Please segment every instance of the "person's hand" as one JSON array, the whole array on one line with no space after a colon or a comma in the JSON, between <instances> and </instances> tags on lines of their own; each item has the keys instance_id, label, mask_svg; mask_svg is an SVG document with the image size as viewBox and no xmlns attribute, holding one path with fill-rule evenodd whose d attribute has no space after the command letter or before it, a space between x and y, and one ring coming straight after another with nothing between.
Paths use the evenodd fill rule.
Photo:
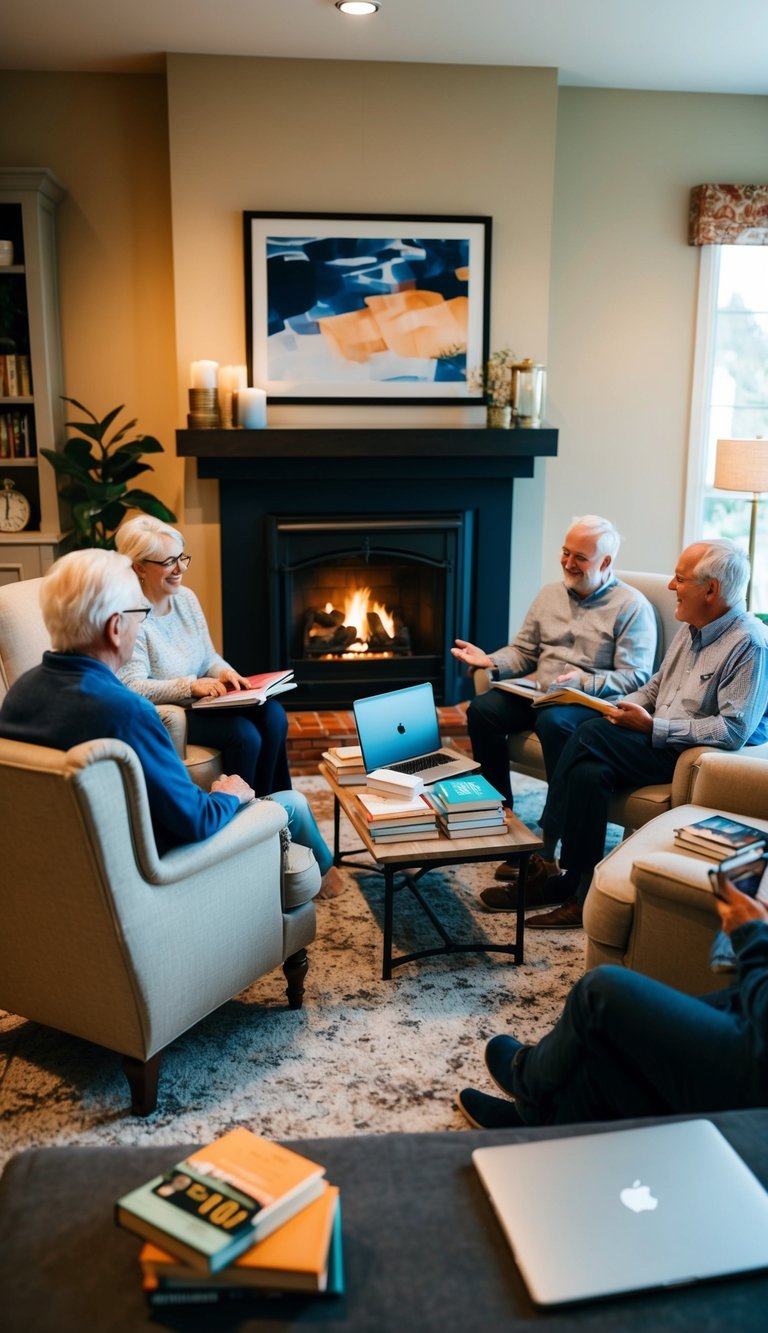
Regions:
<instances>
[{"instance_id":1,"label":"person's hand","mask_svg":"<svg viewBox=\"0 0 768 1333\"><path fill-rule=\"evenodd\" d=\"M726 875L719 873L718 882L725 898L715 897L715 904L719 913L723 929L728 935L739 926L751 920L759 920L768 921L768 908L761 902L748 896L737 889Z\"/></svg>"},{"instance_id":2,"label":"person's hand","mask_svg":"<svg viewBox=\"0 0 768 1333\"><path fill-rule=\"evenodd\" d=\"M232 668L225 668L220 673L218 678L220 682L231 689L238 690L251 688L250 681L246 678L238 673Z\"/></svg>"},{"instance_id":3,"label":"person's hand","mask_svg":"<svg viewBox=\"0 0 768 1333\"><path fill-rule=\"evenodd\" d=\"M614 705L615 713L605 715L608 721L613 725L643 733L650 734L653 728L653 716L645 709L639 705L619 698Z\"/></svg>"},{"instance_id":4,"label":"person's hand","mask_svg":"<svg viewBox=\"0 0 768 1333\"><path fill-rule=\"evenodd\" d=\"M197 698L216 697L224 694L227 692L224 684L218 680L208 677L203 677L193 682L191 688L191 695Z\"/></svg>"},{"instance_id":5,"label":"person's hand","mask_svg":"<svg viewBox=\"0 0 768 1333\"><path fill-rule=\"evenodd\" d=\"M562 686L570 685L577 688L581 688L582 673L576 669L572 669L562 673L554 678L553 683Z\"/></svg>"},{"instance_id":6,"label":"person's hand","mask_svg":"<svg viewBox=\"0 0 768 1333\"><path fill-rule=\"evenodd\" d=\"M456 646L451 648L452 655L465 663L472 668L492 668L494 664L491 658L480 648L467 641L455 639Z\"/></svg>"},{"instance_id":7,"label":"person's hand","mask_svg":"<svg viewBox=\"0 0 768 1333\"><path fill-rule=\"evenodd\" d=\"M222 775L211 784L210 792L220 792L236 796L239 800L241 805L246 805L255 799L255 791L238 775Z\"/></svg>"}]
</instances>

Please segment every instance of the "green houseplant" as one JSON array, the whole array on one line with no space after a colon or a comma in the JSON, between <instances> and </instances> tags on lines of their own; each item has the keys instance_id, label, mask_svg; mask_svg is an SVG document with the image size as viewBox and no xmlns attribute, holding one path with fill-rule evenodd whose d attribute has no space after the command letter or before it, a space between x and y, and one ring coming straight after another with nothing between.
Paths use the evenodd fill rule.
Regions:
<instances>
[{"instance_id":1,"label":"green houseplant","mask_svg":"<svg viewBox=\"0 0 768 1333\"><path fill-rule=\"evenodd\" d=\"M114 549L114 533L128 510L139 509L167 522L175 522L175 516L162 502L145 490L129 488L129 482L142 473L153 470L150 464L142 461L143 455L163 452L163 446L153 436L141 435L126 438L136 425L136 418L118 428L111 438L106 438L117 417L124 409L123 405L114 408L101 420L74 398L63 397L63 401L70 404L88 417L87 421L66 422L66 428L77 433L68 439L61 451L44 449L40 452L53 466L59 478L61 496L70 506L75 533L75 546Z\"/></svg>"}]
</instances>

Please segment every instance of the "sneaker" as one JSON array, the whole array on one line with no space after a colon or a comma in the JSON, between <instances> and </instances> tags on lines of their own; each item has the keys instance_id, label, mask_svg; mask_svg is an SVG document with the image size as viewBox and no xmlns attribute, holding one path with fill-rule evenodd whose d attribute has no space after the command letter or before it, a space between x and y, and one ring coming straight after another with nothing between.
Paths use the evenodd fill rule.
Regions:
<instances>
[{"instance_id":1,"label":"sneaker","mask_svg":"<svg viewBox=\"0 0 768 1333\"><path fill-rule=\"evenodd\" d=\"M558 907L551 911L526 919L526 929L553 929L560 930L581 928L583 923L582 918L583 914L581 905L576 897L572 896L568 898Z\"/></svg>"},{"instance_id":2,"label":"sneaker","mask_svg":"<svg viewBox=\"0 0 768 1333\"><path fill-rule=\"evenodd\" d=\"M471 1126L476 1129L488 1129L492 1130L523 1127L524 1123L514 1103L500 1098L490 1096L472 1088L461 1090L457 1097L458 1106Z\"/></svg>"},{"instance_id":3,"label":"sneaker","mask_svg":"<svg viewBox=\"0 0 768 1333\"><path fill-rule=\"evenodd\" d=\"M524 1045L509 1035L501 1034L489 1040L485 1049L485 1064L492 1078L501 1091L514 1099L515 1095L512 1085L511 1071L519 1052L525 1049Z\"/></svg>"},{"instance_id":4,"label":"sneaker","mask_svg":"<svg viewBox=\"0 0 768 1333\"><path fill-rule=\"evenodd\" d=\"M556 861L549 861L535 853L529 858L526 884L529 889L540 880L545 880L558 872L559 868ZM497 867L494 877L498 881L505 883L517 883L519 876L519 860L515 859L514 861L506 861Z\"/></svg>"},{"instance_id":5,"label":"sneaker","mask_svg":"<svg viewBox=\"0 0 768 1333\"><path fill-rule=\"evenodd\" d=\"M566 872L549 875L545 878L539 877L532 882L527 878L525 895L526 909L545 907L562 903L573 891L574 884ZM490 886L479 894L480 901L485 910L493 912L508 912L517 910L518 884Z\"/></svg>"}]
</instances>

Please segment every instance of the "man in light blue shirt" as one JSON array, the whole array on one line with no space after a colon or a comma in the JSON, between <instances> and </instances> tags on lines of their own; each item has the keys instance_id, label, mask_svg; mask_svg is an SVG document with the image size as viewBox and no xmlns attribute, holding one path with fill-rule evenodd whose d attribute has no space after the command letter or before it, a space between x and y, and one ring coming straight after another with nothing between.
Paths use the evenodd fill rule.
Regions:
<instances>
[{"instance_id":1,"label":"man in light blue shirt","mask_svg":"<svg viewBox=\"0 0 768 1333\"><path fill-rule=\"evenodd\" d=\"M549 787L542 823L545 857L553 855L557 840L562 840L560 863L563 873L549 884L563 905L527 921L528 928L570 928L582 925L582 909L596 864L603 856L609 798L616 789L671 781L680 751L700 744L732 751L768 739L768 633L762 623L744 609L744 594L750 571L746 555L729 540L697 542L682 552L669 586L676 596L676 617L685 623L675 637L657 673L645 685L616 701L614 714L585 722L566 743Z\"/></svg>"}]
</instances>

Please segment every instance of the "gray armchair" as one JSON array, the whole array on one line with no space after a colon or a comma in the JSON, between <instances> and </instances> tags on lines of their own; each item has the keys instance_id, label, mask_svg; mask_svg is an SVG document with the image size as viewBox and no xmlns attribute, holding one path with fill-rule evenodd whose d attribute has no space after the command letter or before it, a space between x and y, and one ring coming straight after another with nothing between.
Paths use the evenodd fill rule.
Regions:
<instances>
[{"instance_id":1,"label":"gray armchair","mask_svg":"<svg viewBox=\"0 0 768 1333\"><path fill-rule=\"evenodd\" d=\"M283 909L281 831L287 816L277 802L259 802L242 809L228 826L204 842L157 854L151 825L143 773L133 750L118 740L91 741L65 752L0 739L0 819L3 829L3 915L0 933L0 1007L119 1052L131 1091L133 1113L146 1115L156 1108L160 1053L170 1042L259 977L282 965L290 1008L300 1008L307 965L306 948L315 935L314 903Z\"/></svg>"},{"instance_id":2,"label":"gray armchair","mask_svg":"<svg viewBox=\"0 0 768 1333\"><path fill-rule=\"evenodd\" d=\"M43 652L51 647L39 605L40 579L31 579L0 586L0 703L10 687L19 676L40 662ZM176 705L162 705L158 712L172 739L177 752L184 762L193 781L204 790L210 790L211 782L222 773L221 757L217 750L198 745L187 745L186 710Z\"/></svg>"}]
</instances>

